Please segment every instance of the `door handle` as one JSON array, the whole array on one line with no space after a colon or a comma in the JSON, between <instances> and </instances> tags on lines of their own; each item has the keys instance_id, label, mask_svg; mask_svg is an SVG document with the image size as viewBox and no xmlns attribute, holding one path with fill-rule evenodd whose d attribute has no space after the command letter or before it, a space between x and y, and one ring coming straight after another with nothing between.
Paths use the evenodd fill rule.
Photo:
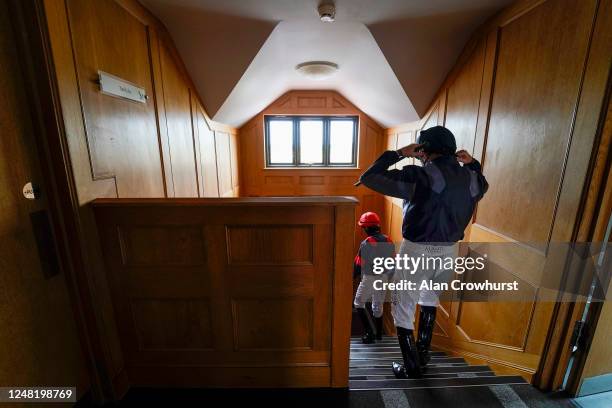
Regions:
<instances>
[{"instance_id":1,"label":"door handle","mask_svg":"<svg viewBox=\"0 0 612 408\"><path fill-rule=\"evenodd\" d=\"M60 273L60 266L55 241L48 214L46 210L41 210L30 213L30 219L33 233L36 244L39 259L42 272L45 279L50 279Z\"/></svg>"}]
</instances>

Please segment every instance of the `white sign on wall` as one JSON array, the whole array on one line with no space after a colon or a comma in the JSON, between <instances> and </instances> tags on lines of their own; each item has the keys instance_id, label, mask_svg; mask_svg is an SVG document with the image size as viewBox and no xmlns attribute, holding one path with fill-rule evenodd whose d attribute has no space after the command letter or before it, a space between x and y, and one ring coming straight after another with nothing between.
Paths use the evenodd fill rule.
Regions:
<instances>
[{"instance_id":1,"label":"white sign on wall","mask_svg":"<svg viewBox=\"0 0 612 408\"><path fill-rule=\"evenodd\" d=\"M100 88L102 93L138 102L142 103L146 103L147 97L145 89L137 86L127 81L102 71L98 71Z\"/></svg>"}]
</instances>

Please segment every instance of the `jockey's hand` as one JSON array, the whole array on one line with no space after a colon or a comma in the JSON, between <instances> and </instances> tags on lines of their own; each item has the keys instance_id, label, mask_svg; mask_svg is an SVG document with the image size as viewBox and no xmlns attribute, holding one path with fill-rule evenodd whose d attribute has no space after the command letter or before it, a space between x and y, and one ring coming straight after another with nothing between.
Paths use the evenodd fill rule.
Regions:
<instances>
[{"instance_id":1,"label":"jockey's hand","mask_svg":"<svg viewBox=\"0 0 612 408\"><path fill-rule=\"evenodd\" d=\"M472 156L465 150L460 150L456 152L456 154L457 160L462 163L467 164L471 163L473 160Z\"/></svg>"}]
</instances>

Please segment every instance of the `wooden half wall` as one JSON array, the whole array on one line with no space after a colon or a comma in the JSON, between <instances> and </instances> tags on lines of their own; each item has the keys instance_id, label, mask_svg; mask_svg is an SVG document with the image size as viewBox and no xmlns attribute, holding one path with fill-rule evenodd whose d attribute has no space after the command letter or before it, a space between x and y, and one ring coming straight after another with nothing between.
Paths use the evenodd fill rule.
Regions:
<instances>
[{"instance_id":1,"label":"wooden half wall","mask_svg":"<svg viewBox=\"0 0 612 408\"><path fill-rule=\"evenodd\" d=\"M482 162L490 187L466 232L466 241L501 242L515 246L515 262L505 265L504 279L519 279L537 281L534 271L547 260L549 243L574 241L579 226L585 188L591 173L591 158L597 146L598 132L611 64L609 46L612 33L612 2L608 0L541 0L517 2L487 22L476 32L439 92L428 113L422 120L385 131L387 148L394 149L414 141L420 130L436 125L445 125L456 135L458 147L466 149ZM548 389L556 385L540 383L539 377L547 362L543 357L556 341L552 325L561 305L540 302L538 288L533 286L525 302L493 303L443 302L440 307L434 341L436 346L492 366L496 371L518 373ZM401 202L385 198L386 221L395 239L400 239Z\"/></svg>"},{"instance_id":2,"label":"wooden half wall","mask_svg":"<svg viewBox=\"0 0 612 408\"><path fill-rule=\"evenodd\" d=\"M380 126L341 95L334 91L295 90L288 92L267 107L239 129L240 148L241 192L242 196L279 196L348 195L357 197L360 201L356 212L374 211L382 214L382 196L364 187L354 187L354 183L358 180L360 174L376 159L383 149L384 131ZM359 120L357 168L265 168L264 119L265 115L315 115L320 116L347 115L358 116ZM356 244L364 238L356 234Z\"/></svg>"},{"instance_id":3,"label":"wooden half wall","mask_svg":"<svg viewBox=\"0 0 612 408\"><path fill-rule=\"evenodd\" d=\"M100 233L128 382L131 386L226 387L348 387L349 345L352 286L350 270L353 254L352 242L356 199L344 197L305 197L301 198L275 198L96 200L93 205Z\"/></svg>"}]
</instances>

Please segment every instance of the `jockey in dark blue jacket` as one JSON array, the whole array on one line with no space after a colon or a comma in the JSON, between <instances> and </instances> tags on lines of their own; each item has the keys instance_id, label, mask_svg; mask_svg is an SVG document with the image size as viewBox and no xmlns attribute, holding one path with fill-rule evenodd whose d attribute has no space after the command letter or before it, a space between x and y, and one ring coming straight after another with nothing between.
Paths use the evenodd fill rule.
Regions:
<instances>
[{"instance_id":1,"label":"jockey in dark blue jacket","mask_svg":"<svg viewBox=\"0 0 612 408\"><path fill-rule=\"evenodd\" d=\"M481 171L480 163L463 150L456 152L456 144L454 136L449 130L441 126L422 130L416 143L404 147L396 151L386 151L362 174L359 181L371 189L386 195L403 199L402 248L419 247L423 243L442 251L463 238L465 229L470 221L477 203L484 195L489 187ZM426 302L418 301L421 306L419 329L416 345L412 335L414 315L416 305L394 303L393 315L403 356L404 364L393 363L393 371L398 378L417 377L421 375L421 369L429 359L429 350L435 318L436 306L438 302L437 293L424 297L430 299ZM389 167L406 157L419 158L424 166L408 165L400 169L389 169Z\"/></svg>"}]
</instances>

